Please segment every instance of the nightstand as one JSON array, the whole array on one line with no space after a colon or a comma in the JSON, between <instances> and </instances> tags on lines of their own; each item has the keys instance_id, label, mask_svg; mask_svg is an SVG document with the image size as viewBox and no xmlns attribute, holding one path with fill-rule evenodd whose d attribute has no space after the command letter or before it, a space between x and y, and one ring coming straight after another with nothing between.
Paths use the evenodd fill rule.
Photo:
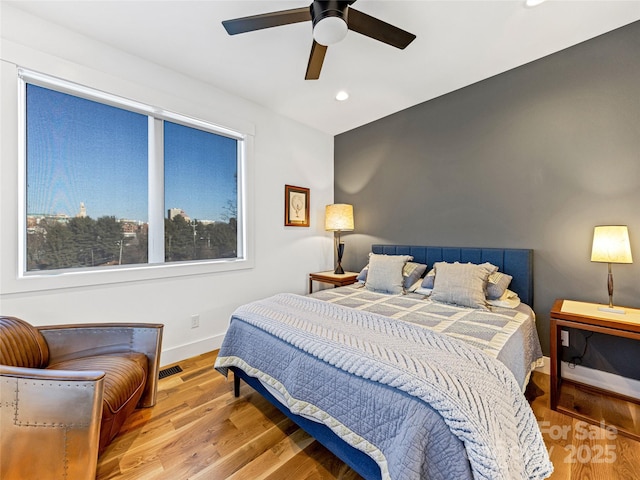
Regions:
<instances>
[{"instance_id":1,"label":"nightstand","mask_svg":"<svg viewBox=\"0 0 640 480\"><path fill-rule=\"evenodd\" d=\"M640 441L640 428L634 427L634 422L624 418L621 412L615 410L616 399L640 406L640 400L619 394L615 392L565 379L561 375L561 327L563 327L640 340L640 309L624 308L625 314L608 313L597 309L606 305L557 299L550 312L550 375L551 379L550 392L550 408L587 422L598 425L605 423L614 427L622 434ZM589 412L589 396L606 398L606 403L612 405L612 414L607 416L605 411L598 412L598 419ZM583 397L583 408L579 407L576 397Z\"/></svg>"},{"instance_id":2,"label":"nightstand","mask_svg":"<svg viewBox=\"0 0 640 480\"><path fill-rule=\"evenodd\" d=\"M332 271L327 271L323 272L311 273L309 276L309 293L312 293L313 281L332 284L336 287L349 285L355 283L356 279L359 274L358 272L350 272L348 271L343 274L337 274Z\"/></svg>"}]
</instances>

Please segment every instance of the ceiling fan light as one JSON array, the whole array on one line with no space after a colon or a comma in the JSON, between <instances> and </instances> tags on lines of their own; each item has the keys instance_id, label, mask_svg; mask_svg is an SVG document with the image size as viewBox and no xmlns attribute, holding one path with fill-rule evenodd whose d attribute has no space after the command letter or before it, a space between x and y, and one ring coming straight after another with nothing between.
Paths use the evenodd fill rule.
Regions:
<instances>
[{"instance_id":1,"label":"ceiling fan light","mask_svg":"<svg viewBox=\"0 0 640 480\"><path fill-rule=\"evenodd\" d=\"M317 21L313 29L313 36L315 41L321 45L328 46L339 42L345 38L348 32L348 27L346 22L341 18L334 16L328 16Z\"/></svg>"}]
</instances>

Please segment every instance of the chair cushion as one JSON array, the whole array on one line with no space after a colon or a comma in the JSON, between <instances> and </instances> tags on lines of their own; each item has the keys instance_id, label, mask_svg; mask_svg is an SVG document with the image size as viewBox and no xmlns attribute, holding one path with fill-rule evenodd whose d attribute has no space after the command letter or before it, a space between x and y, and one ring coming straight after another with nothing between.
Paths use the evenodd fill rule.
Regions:
<instances>
[{"instance_id":1,"label":"chair cushion","mask_svg":"<svg viewBox=\"0 0 640 480\"><path fill-rule=\"evenodd\" d=\"M0 364L17 367L30 368L42 368L46 367L49 361L49 350L46 341L38 329L26 322L16 317L0 317Z\"/></svg>"},{"instance_id":2,"label":"chair cushion","mask_svg":"<svg viewBox=\"0 0 640 480\"><path fill-rule=\"evenodd\" d=\"M96 370L105 372L102 419L101 424L99 450L103 450L117 434L125 420L136 407L144 390L148 369L148 360L144 354L133 352L113 353L115 354L84 357L63 361L49 365L47 369L72 370L79 371Z\"/></svg>"}]
</instances>

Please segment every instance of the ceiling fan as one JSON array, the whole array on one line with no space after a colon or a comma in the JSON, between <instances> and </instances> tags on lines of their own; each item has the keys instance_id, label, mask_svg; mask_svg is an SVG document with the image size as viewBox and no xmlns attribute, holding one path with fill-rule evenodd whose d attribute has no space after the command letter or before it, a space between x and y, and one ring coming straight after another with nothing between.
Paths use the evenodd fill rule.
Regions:
<instances>
[{"instance_id":1,"label":"ceiling fan","mask_svg":"<svg viewBox=\"0 0 640 480\"><path fill-rule=\"evenodd\" d=\"M231 35L290 24L308 21L312 21L313 31L313 42L306 72L305 80L314 80L319 78L327 47L344 39L349 29L356 32L400 49L406 48L417 36L350 7L356 1L322 1L314 0L309 7L296 8L222 21L225 30Z\"/></svg>"}]
</instances>

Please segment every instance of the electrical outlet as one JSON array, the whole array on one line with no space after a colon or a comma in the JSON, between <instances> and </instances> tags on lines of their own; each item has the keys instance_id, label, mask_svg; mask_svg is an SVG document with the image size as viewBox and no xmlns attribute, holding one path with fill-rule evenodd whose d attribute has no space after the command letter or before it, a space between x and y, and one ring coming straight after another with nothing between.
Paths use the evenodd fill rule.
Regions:
<instances>
[{"instance_id":1,"label":"electrical outlet","mask_svg":"<svg viewBox=\"0 0 640 480\"><path fill-rule=\"evenodd\" d=\"M195 314L191 315L191 328L198 328L199 326L199 322L200 318L199 314Z\"/></svg>"},{"instance_id":2,"label":"electrical outlet","mask_svg":"<svg viewBox=\"0 0 640 480\"><path fill-rule=\"evenodd\" d=\"M569 346L569 331L567 330L561 330L561 342L562 346L567 347Z\"/></svg>"}]
</instances>

